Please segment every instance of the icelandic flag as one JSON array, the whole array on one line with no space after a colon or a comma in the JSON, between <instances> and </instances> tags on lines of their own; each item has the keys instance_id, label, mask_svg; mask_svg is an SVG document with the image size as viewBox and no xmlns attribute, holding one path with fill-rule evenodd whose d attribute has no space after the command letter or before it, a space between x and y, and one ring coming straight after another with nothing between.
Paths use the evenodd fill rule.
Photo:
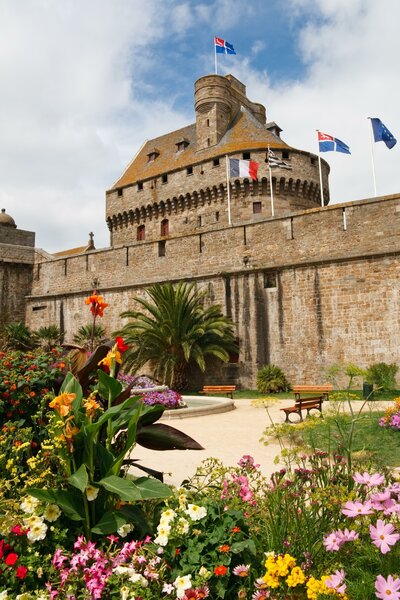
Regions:
<instances>
[{"instance_id":1,"label":"icelandic flag","mask_svg":"<svg viewBox=\"0 0 400 600\"><path fill-rule=\"evenodd\" d=\"M374 141L376 142L383 141L390 150L397 142L396 138L393 135L385 126L380 119L376 118L371 118L371 122L374 136Z\"/></svg>"},{"instance_id":2,"label":"icelandic flag","mask_svg":"<svg viewBox=\"0 0 400 600\"><path fill-rule=\"evenodd\" d=\"M257 174L259 163L253 161L249 161L236 159L229 159L230 173L230 177L250 177L254 180L257 180Z\"/></svg>"},{"instance_id":3,"label":"icelandic flag","mask_svg":"<svg viewBox=\"0 0 400 600\"><path fill-rule=\"evenodd\" d=\"M214 36L215 50L216 53L229 54L233 55L236 54L233 45L226 41L220 38Z\"/></svg>"},{"instance_id":4,"label":"icelandic flag","mask_svg":"<svg viewBox=\"0 0 400 600\"><path fill-rule=\"evenodd\" d=\"M347 154L351 154L349 147L345 143L338 139L332 136L318 131L318 135L319 149L320 152L335 151Z\"/></svg>"}]
</instances>

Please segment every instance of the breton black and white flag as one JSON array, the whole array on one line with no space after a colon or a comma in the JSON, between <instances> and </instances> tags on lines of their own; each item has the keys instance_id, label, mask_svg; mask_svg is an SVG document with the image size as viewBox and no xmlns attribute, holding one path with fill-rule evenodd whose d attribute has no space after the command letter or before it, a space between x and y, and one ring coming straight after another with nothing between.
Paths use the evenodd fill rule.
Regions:
<instances>
[{"instance_id":1,"label":"breton black and white flag","mask_svg":"<svg viewBox=\"0 0 400 600\"><path fill-rule=\"evenodd\" d=\"M281 168L288 169L292 169L292 167L287 163L282 160L282 159L278 158L272 150L268 149L267 157L268 161L268 164L269 168L279 167Z\"/></svg>"}]
</instances>

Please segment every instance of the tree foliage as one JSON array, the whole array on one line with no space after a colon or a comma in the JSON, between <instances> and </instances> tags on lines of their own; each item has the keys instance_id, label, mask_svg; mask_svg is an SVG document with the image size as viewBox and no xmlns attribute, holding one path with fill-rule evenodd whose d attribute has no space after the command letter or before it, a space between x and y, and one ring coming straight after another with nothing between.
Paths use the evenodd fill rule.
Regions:
<instances>
[{"instance_id":1,"label":"tree foliage","mask_svg":"<svg viewBox=\"0 0 400 600\"><path fill-rule=\"evenodd\" d=\"M154 365L154 376L174 389L181 389L185 386L188 366L195 363L203 373L206 367L206 356L212 355L225 362L229 360L229 352L237 352L232 320L223 315L219 306L204 307L204 294L199 292L194 285L181 282L175 287L170 283L152 285L147 291L149 298L136 298L141 309L123 312L121 316L131 320L116 334L121 335L130 348L125 358L127 366L136 370L149 361Z\"/></svg>"}]
</instances>

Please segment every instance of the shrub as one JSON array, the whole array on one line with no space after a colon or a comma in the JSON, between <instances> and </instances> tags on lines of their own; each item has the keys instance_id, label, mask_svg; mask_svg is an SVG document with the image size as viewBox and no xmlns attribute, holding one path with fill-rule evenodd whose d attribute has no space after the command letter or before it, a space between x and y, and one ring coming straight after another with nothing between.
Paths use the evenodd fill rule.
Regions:
<instances>
[{"instance_id":1,"label":"shrub","mask_svg":"<svg viewBox=\"0 0 400 600\"><path fill-rule=\"evenodd\" d=\"M257 388L260 393L269 393L285 391L290 391L290 385L283 371L277 366L270 364L271 365L266 365L259 370L257 376Z\"/></svg>"},{"instance_id":2,"label":"shrub","mask_svg":"<svg viewBox=\"0 0 400 600\"><path fill-rule=\"evenodd\" d=\"M5 348L11 350L29 350L33 348L35 344L31 330L22 322L13 322L5 325L3 333L3 339Z\"/></svg>"},{"instance_id":3,"label":"shrub","mask_svg":"<svg viewBox=\"0 0 400 600\"><path fill-rule=\"evenodd\" d=\"M389 364L383 362L377 363L370 366L367 371L366 378L367 382L378 387L379 389L384 390L389 390L396 389L396 375L398 371L399 367L395 364Z\"/></svg>"}]
</instances>

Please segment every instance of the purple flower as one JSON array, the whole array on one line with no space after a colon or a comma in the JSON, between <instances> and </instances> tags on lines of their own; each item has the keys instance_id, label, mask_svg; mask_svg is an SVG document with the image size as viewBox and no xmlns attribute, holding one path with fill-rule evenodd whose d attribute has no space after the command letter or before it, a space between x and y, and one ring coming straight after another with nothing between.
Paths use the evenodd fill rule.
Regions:
<instances>
[{"instance_id":1,"label":"purple flower","mask_svg":"<svg viewBox=\"0 0 400 600\"><path fill-rule=\"evenodd\" d=\"M400 600L400 596L399 592L400 588L400 578L394 578L390 575L385 579L382 575L378 575L375 583L376 595L380 600Z\"/></svg>"}]
</instances>

